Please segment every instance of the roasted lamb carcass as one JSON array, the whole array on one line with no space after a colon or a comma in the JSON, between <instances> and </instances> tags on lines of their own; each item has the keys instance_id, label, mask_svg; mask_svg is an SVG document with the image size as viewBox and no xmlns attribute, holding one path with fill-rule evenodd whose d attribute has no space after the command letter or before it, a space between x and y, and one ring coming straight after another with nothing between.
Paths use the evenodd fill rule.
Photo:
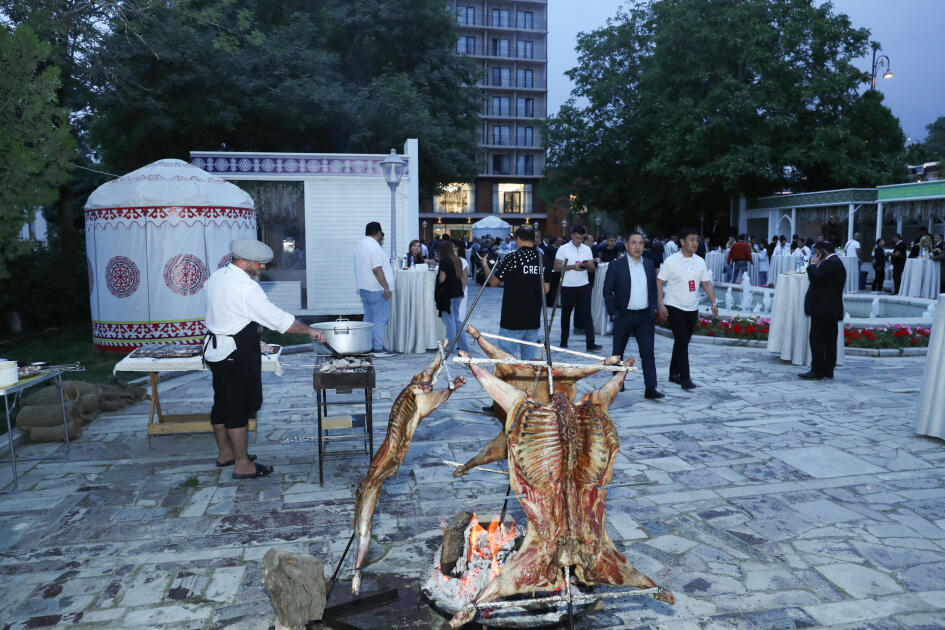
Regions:
<instances>
[{"instance_id":1,"label":"roasted lamb carcass","mask_svg":"<svg viewBox=\"0 0 945 630\"><path fill-rule=\"evenodd\" d=\"M405 458L418 424L446 401L455 389L463 385L465 381L463 377L456 377L447 388L437 391L432 391L432 379L434 373L440 365L440 354L436 355L432 363L422 372L413 376L409 385L402 391L393 404L390 414L385 440L372 458L368 472L357 488L354 520L353 525L358 543L354 577L352 584L352 592L358 595L361 581L360 572L370 544L374 513L383 481L396 473Z\"/></svg>"},{"instance_id":2,"label":"roasted lamb carcass","mask_svg":"<svg viewBox=\"0 0 945 630\"><path fill-rule=\"evenodd\" d=\"M533 399L540 403L548 403L551 399L547 379L547 368L541 368L536 380L539 369L531 366L498 364L493 371L494 376L530 394L534 391ZM569 401L573 401L577 393L577 382L598 372L601 365L613 365L619 363L619 357L613 355L601 364L578 368L552 368L554 392L565 395ZM507 439L504 430L500 430L499 434L484 447L479 453L453 472L453 476L458 477L463 475L472 468L507 458ZM474 337L485 354L492 359L516 358L487 341L474 326L469 326L466 331ZM502 423L506 417L506 410L496 401L496 413Z\"/></svg>"},{"instance_id":3,"label":"roasted lamb carcass","mask_svg":"<svg viewBox=\"0 0 945 630\"><path fill-rule=\"evenodd\" d=\"M504 382L475 365L469 366L490 396L509 411L504 425L508 441L510 482L528 518L525 537L521 547L503 567L501 573L474 598L473 602L454 616L450 623L455 628L472 620L476 612L475 603L482 604L515 594L553 589L560 584L563 566L574 567L573 575L582 583L649 588L657 586L652 580L635 569L617 549L604 528L607 489L600 487L609 483L620 440L608 410L626 377L620 371L601 388L583 396L575 405L562 394L554 394L550 403L541 405L522 390ZM663 590L653 595L656 599L672 604L675 600L671 592Z\"/></svg>"}]
</instances>

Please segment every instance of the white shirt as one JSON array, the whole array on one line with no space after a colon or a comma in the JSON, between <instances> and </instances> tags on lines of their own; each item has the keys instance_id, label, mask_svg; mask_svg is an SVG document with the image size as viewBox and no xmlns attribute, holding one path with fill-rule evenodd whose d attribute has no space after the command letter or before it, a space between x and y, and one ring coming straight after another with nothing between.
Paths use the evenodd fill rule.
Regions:
<instances>
[{"instance_id":1,"label":"white shirt","mask_svg":"<svg viewBox=\"0 0 945 630\"><path fill-rule=\"evenodd\" d=\"M844 252L844 256L851 256L858 257L858 251L861 246L858 240L852 239L845 245Z\"/></svg>"},{"instance_id":2,"label":"white shirt","mask_svg":"<svg viewBox=\"0 0 945 630\"><path fill-rule=\"evenodd\" d=\"M663 303L667 306L672 306L681 310L692 311L698 310L699 288L701 282L711 280L704 259L695 254L687 258L679 251L663 261L657 278L665 282L663 289L664 295Z\"/></svg>"},{"instance_id":3,"label":"white shirt","mask_svg":"<svg viewBox=\"0 0 945 630\"><path fill-rule=\"evenodd\" d=\"M759 272L763 272L767 273L769 270L769 261L766 248L762 247L758 253L758 258Z\"/></svg>"},{"instance_id":4,"label":"white shirt","mask_svg":"<svg viewBox=\"0 0 945 630\"><path fill-rule=\"evenodd\" d=\"M806 245L801 247L797 247L792 253L795 260L801 260L806 261L810 259L810 250Z\"/></svg>"},{"instance_id":5,"label":"white shirt","mask_svg":"<svg viewBox=\"0 0 945 630\"><path fill-rule=\"evenodd\" d=\"M582 243L577 249L570 240L561 246L557 251L555 259L565 261L565 265L572 265L581 262L593 259L593 254L590 248ZM587 270L571 270L564 272L561 287L577 287L587 285L589 282Z\"/></svg>"},{"instance_id":6,"label":"white shirt","mask_svg":"<svg viewBox=\"0 0 945 630\"><path fill-rule=\"evenodd\" d=\"M376 239L370 236L366 236L356 245L354 252L355 290L380 291L384 289L373 273L374 268L381 267L389 289L393 292L394 286L394 274L388 257Z\"/></svg>"},{"instance_id":7,"label":"white shirt","mask_svg":"<svg viewBox=\"0 0 945 630\"><path fill-rule=\"evenodd\" d=\"M671 240L667 240L664 245L664 258L667 258L673 254L679 251L679 246L675 242Z\"/></svg>"},{"instance_id":8,"label":"white shirt","mask_svg":"<svg viewBox=\"0 0 945 630\"><path fill-rule=\"evenodd\" d=\"M293 315L275 306L268 298L259 283L254 280L243 270L231 263L211 274L205 285L207 300L207 313L204 325L216 336L216 349L210 341L209 335L206 341L205 360L212 362L223 360L237 348L232 336L252 322L283 333L292 325L295 319Z\"/></svg>"},{"instance_id":9,"label":"white shirt","mask_svg":"<svg viewBox=\"0 0 945 630\"><path fill-rule=\"evenodd\" d=\"M644 264L642 258L636 262L628 255L626 257L628 264L630 276L630 295L626 308L629 310L639 310L649 308L648 293L648 287Z\"/></svg>"}]
</instances>

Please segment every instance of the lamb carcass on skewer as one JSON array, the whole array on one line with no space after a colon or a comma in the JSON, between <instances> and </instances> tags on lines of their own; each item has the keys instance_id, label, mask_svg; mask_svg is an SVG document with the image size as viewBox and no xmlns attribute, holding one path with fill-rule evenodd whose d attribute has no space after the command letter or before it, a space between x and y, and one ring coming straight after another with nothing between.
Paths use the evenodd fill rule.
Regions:
<instances>
[{"instance_id":1,"label":"lamb carcass on skewer","mask_svg":"<svg viewBox=\"0 0 945 630\"><path fill-rule=\"evenodd\" d=\"M523 391L471 364L470 368L489 395L509 411L506 420L510 482L528 518L525 536L521 547L503 567L501 573L475 596L473 601L452 618L450 626L459 627L475 618L476 605L519 593L553 589L560 584L562 567L573 566L575 578L582 583L649 588L657 586L652 580L635 569L618 550L605 530L606 485L610 480L619 445L617 430L608 412L625 378L626 372L618 372L599 389L583 396L575 405L565 395L554 393L549 404L540 404ZM653 595L656 599L672 604L676 600L670 591L662 590Z\"/></svg>"},{"instance_id":2,"label":"lamb carcass on skewer","mask_svg":"<svg viewBox=\"0 0 945 630\"><path fill-rule=\"evenodd\" d=\"M353 526L358 542L354 576L352 584L352 592L357 595L360 589L361 569L370 545L374 514L382 483L399 469L406 455L419 422L430 414L447 400L455 389L466 383L464 377L457 377L443 390L433 391L432 380L434 373L440 366L441 357L438 352L432 363L421 373L414 375L407 387L403 390L392 405L385 440L372 458L368 472L357 488Z\"/></svg>"},{"instance_id":3,"label":"lamb carcass on skewer","mask_svg":"<svg viewBox=\"0 0 945 630\"><path fill-rule=\"evenodd\" d=\"M493 371L494 376L530 394L534 389L533 399L540 403L548 403L551 399L547 379L547 368L536 368L532 366L498 364ZM552 368L554 392L565 395L569 401L573 401L577 393L577 382L598 372L601 365L613 365L619 363L619 357L613 355L600 364L577 368ZM507 439L503 428L479 453L453 472L454 477L462 476L470 469L507 458ZM486 355L493 359L516 358L489 342L474 326L469 326L466 330L477 342ZM499 402L495 402L497 417L504 423L506 411ZM535 388L536 372L538 381Z\"/></svg>"}]
</instances>

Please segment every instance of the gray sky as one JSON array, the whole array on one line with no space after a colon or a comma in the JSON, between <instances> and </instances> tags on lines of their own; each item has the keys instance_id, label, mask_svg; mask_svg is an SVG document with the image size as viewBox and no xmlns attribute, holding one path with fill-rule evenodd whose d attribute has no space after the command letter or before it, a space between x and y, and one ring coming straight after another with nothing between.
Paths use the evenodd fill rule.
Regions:
<instances>
[{"instance_id":1,"label":"gray sky","mask_svg":"<svg viewBox=\"0 0 945 630\"><path fill-rule=\"evenodd\" d=\"M834 11L849 14L854 27L867 27L889 59L894 78L886 80L877 77L877 87L885 96L884 103L899 120L905 134L915 141L922 141L926 136L925 126L945 114L945 52L940 45L945 31L945 0L834 0ZM623 0L549 0L549 81L548 86L549 114L555 114L570 94L571 85L564 72L576 65L577 57L574 47L577 33L601 27L624 4ZM869 72L872 57L867 55L858 65Z\"/></svg>"}]
</instances>

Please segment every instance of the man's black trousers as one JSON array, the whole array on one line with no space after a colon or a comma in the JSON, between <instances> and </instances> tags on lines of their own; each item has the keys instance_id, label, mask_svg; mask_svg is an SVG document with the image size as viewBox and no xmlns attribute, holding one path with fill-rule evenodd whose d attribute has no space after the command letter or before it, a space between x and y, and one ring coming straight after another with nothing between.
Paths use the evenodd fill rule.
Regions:
<instances>
[{"instance_id":1,"label":"man's black trousers","mask_svg":"<svg viewBox=\"0 0 945 630\"><path fill-rule=\"evenodd\" d=\"M809 339L812 356L811 371L824 376L832 376L836 365L837 347L838 321L833 318L818 316L811 316Z\"/></svg>"},{"instance_id":2,"label":"man's black trousers","mask_svg":"<svg viewBox=\"0 0 945 630\"><path fill-rule=\"evenodd\" d=\"M583 323L587 349L595 345L594 329L591 314L591 285L587 284L579 287L561 287L561 345L566 346L568 342L572 311L575 311L575 323L579 326Z\"/></svg>"},{"instance_id":3,"label":"man's black trousers","mask_svg":"<svg viewBox=\"0 0 945 630\"><path fill-rule=\"evenodd\" d=\"M674 337L674 343L669 373L671 377L676 377L684 381L691 380L688 355L688 346L698 319L698 310L688 311L667 305L668 315L668 321Z\"/></svg>"},{"instance_id":4,"label":"man's black trousers","mask_svg":"<svg viewBox=\"0 0 945 630\"><path fill-rule=\"evenodd\" d=\"M626 346L630 336L633 335L636 339L644 377L644 384L646 388L656 388L657 384L654 351L655 324L653 315L648 308L641 311L632 311L621 309L614 316L613 345L612 355L623 357Z\"/></svg>"}]
</instances>

